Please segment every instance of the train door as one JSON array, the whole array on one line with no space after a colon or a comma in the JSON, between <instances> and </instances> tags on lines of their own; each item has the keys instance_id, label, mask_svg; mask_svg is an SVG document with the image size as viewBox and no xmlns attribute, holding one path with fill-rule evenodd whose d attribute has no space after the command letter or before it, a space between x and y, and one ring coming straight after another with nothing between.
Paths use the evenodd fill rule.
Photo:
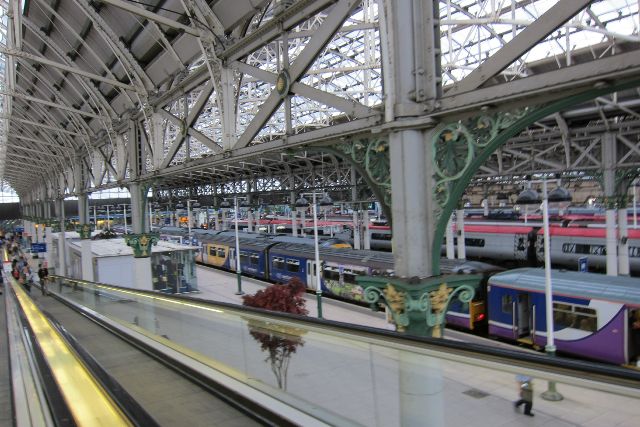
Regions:
<instances>
[{"instance_id":1,"label":"train door","mask_svg":"<svg viewBox=\"0 0 640 427\"><path fill-rule=\"evenodd\" d=\"M515 319L516 324L514 325L517 334L516 338L527 338L531 331L530 317L530 313L529 294L525 293L518 293L516 301L513 302L516 304L516 310L513 311L518 314L516 314Z\"/></svg>"},{"instance_id":2,"label":"train door","mask_svg":"<svg viewBox=\"0 0 640 427\"><path fill-rule=\"evenodd\" d=\"M309 260L307 260L307 269L306 271L307 279L306 281L308 290L309 289L314 289L316 288L316 284L315 280L317 272L316 271L316 266L315 261Z\"/></svg>"},{"instance_id":3,"label":"train door","mask_svg":"<svg viewBox=\"0 0 640 427\"><path fill-rule=\"evenodd\" d=\"M640 367L640 309L629 309L628 332L628 358L630 364L635 364Z\"/></svg>"}]
</instances>

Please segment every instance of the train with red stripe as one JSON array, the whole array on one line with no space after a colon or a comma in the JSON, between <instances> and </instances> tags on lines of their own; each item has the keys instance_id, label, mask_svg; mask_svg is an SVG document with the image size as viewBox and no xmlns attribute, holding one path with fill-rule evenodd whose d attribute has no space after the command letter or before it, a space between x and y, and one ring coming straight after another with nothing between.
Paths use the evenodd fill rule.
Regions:
<instances>
[{"instance_id":1,"label":"train with red stripe","mask_svg":"<svg viewBox=\"0 0 640 427\"><path fill-rule=\"evenodd\" d=\"M526 223L520 222L480 222L466 221L464 228L466 257L473 259L489 260L493 262L503 262L518 266L541 266L544 261L543 243L544 239L542 223L538 221ZM588 267L597 270L604 270L606 266L606 229L602 223L571 220L554 221L550 226L550 249L551 261L554 266L572 269L577 269L580 258L587 257ZM640 229L630 227L626 232L631 273L640 273ZM389 226L369 226L371 249L384 250L391 250L391 231ZM454 247L457 251L458 238L454 236ZM444 243L442 247L443 254L447 251Z\"/></svg>"}]
</instances>

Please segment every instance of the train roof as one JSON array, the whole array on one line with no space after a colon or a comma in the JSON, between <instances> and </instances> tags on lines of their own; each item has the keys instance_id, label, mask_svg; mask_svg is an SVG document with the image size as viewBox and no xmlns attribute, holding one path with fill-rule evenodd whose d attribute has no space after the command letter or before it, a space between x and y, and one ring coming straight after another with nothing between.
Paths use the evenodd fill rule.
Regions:
<instances>
[{"instance_id":1,"label":"train roof","mask_svg":"<svg viewBox=\"0 0 640 427\"><path fill-rule=\"evenodd\" d=\"M347 248L340 248L320 247L319 251L324 261L351 262L355 264L365 265L384 270L393 269L393 256L391 253L368 250L358 250ZM313 245L294 243L283 243L282 242L273 246L272 253L278 253L293 256L298 256L302 255L310 257L314 256L315 250Z\"/></svg>"},{"instance_id":2,"label":"train roof","mask_svg":"<svg viewBox=\"0 0 640 427\"><path fill-rule=\"evenodd\" d=\"M239 240L241 249L248 249L261 250L273 244L273 242L267 239L259 239L252 235L250 236L244 235L239 233ZM221 233L208 235L205 243L214 244L223 244L223 245L235 247L235 233L229 233L223 232Z\"/></svg>"},{"instance_id":3,"label":"train roof","mask_svg":"<svg viewBox=\"0 0 640 427\"><path fill-rule=\"evenodd\" d=\"M393 253L370 250L362 250L346 248L320 248L320 253L323 261L344 262L351 262L355 264L365 265L382 270L394 270L394 260ZM443 258L440 262L440 269L442 274L479 274L499 271L503 270L502 268L482 262L477 261L459 260L454 260ZM272 253L278 253L297 256L304 255L312 257L314 254L314 248L307 245L280 243L271 248Z\"/></svg>"},{"instance_id":4,"label":"train roof","mask_svg":"<svg viewBox=\"0 0 640 427\"><path fill-rule=\"evenodd\" d=\"M621 276L608 276L596 273L588 273L560 270L552 270L552 284L553 294L582 298L605 300L632 305L640 306L640 279ZM521 268L496 274L489 278L489 285L505 286L516 289L540 292L545 292L545 273L543 268Z\"/></svg>"}]
</instances>

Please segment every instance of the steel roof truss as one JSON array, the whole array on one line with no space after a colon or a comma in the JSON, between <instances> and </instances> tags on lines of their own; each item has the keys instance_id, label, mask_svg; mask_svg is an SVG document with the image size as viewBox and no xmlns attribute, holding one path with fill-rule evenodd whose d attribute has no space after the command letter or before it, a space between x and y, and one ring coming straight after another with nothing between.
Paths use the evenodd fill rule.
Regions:
<instances>
[{"instance_id":1,"label":"steel roof truss","mask_svg":"<svg viewBox=\"0 0 640 427\"><path fill-rule=\"evenodd\" d=\"M291 65L288 71L291 82L296 82L312 64L313 62L322 51L326 45L355 8L361 3L356 0L341 0L335 4L326 17L323 23L313 35L305 47L299 54ZM247 127L234 146L234 149L246 147L257 135L284 100L277 91L273 90L270 94L257 113Z\"/></svg>"},{"instance_id":2,"label":"steel roof truss","mask_svg":"<svg viewBox=\"0 0 640 427\"><path fill-rule=\"evenodd\" d=\"M291 85L290 90L293 93L316 101L327 106L332 107L345 113L350 116L360 118L380 114L371 108L352 100L349 100L315 88L300 82L296 82ZM273 73L239 61L236 61L229 66L241 72L252 76L262 81L275 85L277 78L277 74Z\"/></svg>"},{"instance_id":3,"label":"steel roof truss","mask_svg":"<svg viewBox=\"0 0 640 427\"><path fill-rule=\"evenodd\" d=\"M175 121L172 117L180 121L181 133L172 144L160 167L160 170L166 168L174 158L176 154L183 144L188 133L188 128L192 127L208 101L214 89L213 82L210 80L202 89L195 103L191 108L184 122L171 114L165 110L161 110L161 113L170 120ZM211 148L219 151L219 147L215 148Z\"/></svg>"}]
</instances>

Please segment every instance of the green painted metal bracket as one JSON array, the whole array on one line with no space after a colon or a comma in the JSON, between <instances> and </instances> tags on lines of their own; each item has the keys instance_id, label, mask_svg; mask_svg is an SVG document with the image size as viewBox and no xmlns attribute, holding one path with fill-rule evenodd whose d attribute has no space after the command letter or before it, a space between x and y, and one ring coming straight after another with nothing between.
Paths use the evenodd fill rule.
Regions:
<instances>
[{"instance_id":1,"label":"green painted metal bracket","mask_svg":"<svg viewBox=\"0 0 640 427\"><path fill-rule=\"evenodd\" d=\"M640 174L638 170L634 168L624 168L620 169L616 169L614 173L614 181L615 195L608 197L604 197L604 205L606 209L614 209L627 207L629 201L628 198L628 191L634 181ZM602 189L604 189L604 174L601 170L596 172L592 173L593 177L598 181Z\"/></svg>"},{"instance_id":2,"label":"green painted metal bracket","mask_svg":"<svg viewBox=\"0 0 640 427\"><path fill-rule=\"evenodd\" d=\"M446 313L451 302L456 298L465 303L471 302L482 279L482 275L449 275L432 277L404 279L396 277L366 276L356 276L356 281L364 290L364 300L374 308L380 303L384 304L392 315L398 331L413 335L426 336L432 336L435 330L442 330L445 322Z\"/></svg>"},{"instance_id":3,"label":"green painted metal bracket","mask_svg":"<svg viewBox=\"0 0 640 427\"><path fill-rule=\"evenodd\" d=\"M389 149L388 140L384 138L361 138L328 147L305 147L304 151L326 152L337 156L349 162L363 178L371 188L375 196L380 203L386 218L391 222L391 183Z\"/></svg>"},{"instance_id":4,"label":"green painted metal bracket","mask_svg":"<svg viewBox=\"0 0 640 427\"><path fill-rule=\"evenodd\" d=\"M435 213L438 218L432 246L432 270L435 275L439 274L440 251L448 219L457 205L470 181L477 171L496 150L527 127L536 121L570 107L610 93L640 86L640 78L625 82L583 92L537 108L529 107L511 112L480 115L464 122L460 121L439 126L435 131L431 142L434 146L434 163L436 174L435 197L441 211Z\"/></svg>"}]
</instances>

